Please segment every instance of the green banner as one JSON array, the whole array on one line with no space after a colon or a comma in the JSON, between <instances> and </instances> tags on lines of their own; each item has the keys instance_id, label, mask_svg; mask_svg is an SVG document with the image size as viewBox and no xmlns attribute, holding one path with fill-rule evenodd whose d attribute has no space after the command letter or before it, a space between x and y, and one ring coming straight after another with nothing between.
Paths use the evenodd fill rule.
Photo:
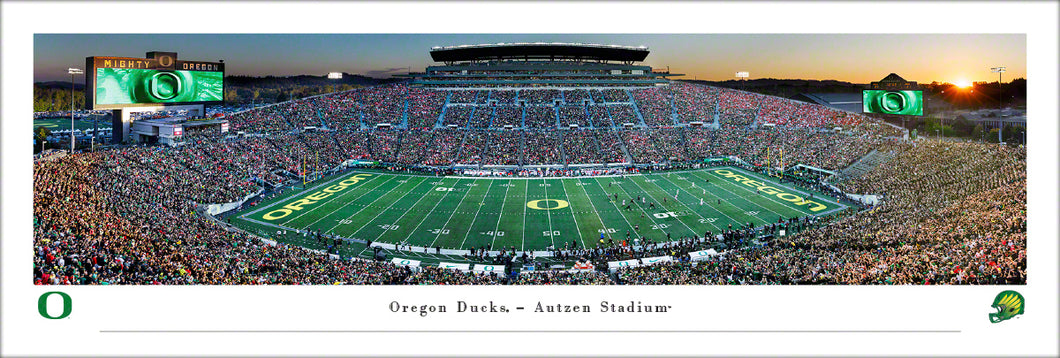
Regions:
<instances>
[{"instance_id":1,"label":"green banner","mask_svg":"<svg viewBox=\"0 0 1060 358\"><path fill-rule=\"evenodd\" d=\"M141 69L97 68L95 83L95 103L102 105L158 103L211 102L219 102L223 100L223 72L207 71L168 71Z\"/></svg>"},{"instance_id":2,"label":"green banner","mask_svg":"<svg viewBox=\"0 0 1060 358\"><path fill-rule=\"evenodd\" d=\"M903 90L899 91L873 90L863 90L863 113L869 113L923 116L923 96L922 91Z\"/></svg>"}]
</instances>

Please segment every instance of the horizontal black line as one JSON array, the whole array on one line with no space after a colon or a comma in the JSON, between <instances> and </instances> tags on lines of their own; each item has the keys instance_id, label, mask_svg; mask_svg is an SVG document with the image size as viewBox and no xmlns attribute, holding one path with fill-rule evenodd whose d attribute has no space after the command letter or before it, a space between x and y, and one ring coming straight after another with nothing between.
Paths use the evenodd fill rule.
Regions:
<instances>
[{"instance_id":1,"label":"horizontal black line","mask_svg":"<svg viewBox=\"0 0 1060 358\"><path fill-rule=\"evenodd\" d=\"M413 333L417 334L422 333L960 333L960 330L100 330L99 333Z\"/></svg>"}]
</instances>

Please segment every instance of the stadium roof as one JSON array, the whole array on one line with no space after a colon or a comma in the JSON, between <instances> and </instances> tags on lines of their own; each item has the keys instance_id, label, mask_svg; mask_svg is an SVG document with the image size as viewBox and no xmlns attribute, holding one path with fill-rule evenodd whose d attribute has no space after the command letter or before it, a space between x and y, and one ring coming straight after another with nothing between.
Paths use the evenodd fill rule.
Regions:
<instances>
[{"instance_id":1,"label":"stadium roof","mask_svg":"<svg viewBox=\"0 0 1060 358\"><path fill-rule=\"evenodd\" d=\"M506 43L433 47L430 53L433 60L439 62L477 61L499 59L571 59L634 62L643 61L650 52L646 46L634 47L630 46L572 43L548 43L536 42L534 43Z\"/></svg>"}]
</instances>

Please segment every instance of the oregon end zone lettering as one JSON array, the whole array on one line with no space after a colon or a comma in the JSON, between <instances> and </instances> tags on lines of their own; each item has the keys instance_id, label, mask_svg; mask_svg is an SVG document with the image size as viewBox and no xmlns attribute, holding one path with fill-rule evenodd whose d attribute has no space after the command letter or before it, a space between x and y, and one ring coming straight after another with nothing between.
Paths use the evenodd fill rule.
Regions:
<instances>
[{"instance_id":1,"label":"oregon end zone lettering","mask_svg":"<svg viewBox=\"0 0 1060 358\"><path fill-rule=\"evenodd\" d=\"M324 189L320 190L288 204L279 209L274 210L267 213L263 216L264 219L271 221L283 218L293 213L293 212L302 210L305 206L314 204L319 201L340 192L353 185L373 175L371 174L356 174Z\"/></svg>"},{"instance_id":2,"label":"oregon end zone lettering","mask_svg":"<svg viewBox=\"0 0 1060 358\"><path fill-rule=\"evenodd\" d=\"M800 206L809 205L809 210L815 212L827 209L827 206L813 201L797 195L785 192L778 188L768 185L764 183L733 172L725 169L714 169L714 173L733 180L738 183L761 190L763 193L775 196L780 199Z\"/></svg>"}]
</instances>

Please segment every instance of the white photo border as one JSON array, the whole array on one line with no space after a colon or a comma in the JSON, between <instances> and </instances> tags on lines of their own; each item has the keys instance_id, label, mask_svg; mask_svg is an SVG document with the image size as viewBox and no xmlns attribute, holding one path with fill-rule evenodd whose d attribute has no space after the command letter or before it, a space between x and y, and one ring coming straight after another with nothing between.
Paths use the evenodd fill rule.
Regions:
<instances>
[{"instance_id":1,"label":"white photo border","mask_svg":"<svg viewBox=\"0 0 1060 358\"><path fill-rule=\"evenodd\" d=\"M506 355L959 355L1057 355L1057 82L1057 4L1052 2L870 3L793 2L705 3L576 2L442 3L284 3L232 2L46 2L4 2L2 16L2 165L2 311L0 346L5 356L116 355L370 355L451 356ZM32 168L30 130L34 33L195 33L272 33L964 33L1027 33L1028 115L1032 129L1028 134L1028 283L1015 286L625 286L621 287L459 286L402 287L354 286L34 286L31 279ZM673 306L667 314L434 314L426 316L391 313L386 307L392 302L454 305L459 299L481 305L531 306L537 302L597 305L604 300L626 304L629 300ZM1002 324L990 324L986 317L995 294L1013 288L1027 297L1027 314ZM37 299L48 291L61 291L72 297L73 314L61 320L44 319L37 313ZM126 19L145 12L189 13L205 9L218 16L182 18L180 28L153 28ZM898 9L915 17L886 16Z\"/></svg>"}]
</instances>

